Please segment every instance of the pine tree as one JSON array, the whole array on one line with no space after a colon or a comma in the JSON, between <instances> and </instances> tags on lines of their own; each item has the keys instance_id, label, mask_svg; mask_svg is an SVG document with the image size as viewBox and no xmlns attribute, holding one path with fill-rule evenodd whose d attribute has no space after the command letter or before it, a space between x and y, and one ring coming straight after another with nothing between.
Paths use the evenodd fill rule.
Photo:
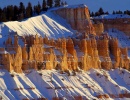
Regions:
<instances>
[{"instance_id":1,"label":"pine tree","mask_svg":"<svg viewBox=\"0 0 130 100\"><path fill-rule=\"evenodd\" d=\"M102 8L101 9L100 7L98 13L99 11L100 15L104 14L104 12Z\"/></svg>"},{"instance_id":2,"label":"pine tree","mask_svg":"<svg viewBox=\"0 0 130 100\"><path fill-rule=\"evenodd\" d=\"M20 1L19 12L21 13L25 13L25 7L23 3L21 2Z\"/></svg>"},{"instance_id":3,"label":"pine tree","mask_svg":"<svg viewBox=\"0 0 130 100\"><path fill-rule=\"evenodd\" d=\"M54 1L55 3L55 7L59 7L60 5L61 0L60 2L60 0L56 0Z\"/></svg>"},{"instance_id":4,"label":"pine tree","mask_svg":"<svg viewBox=\"0 0 130 100\"><path fill-rule=\"evenodd\" d=\"M99 12L95 12L95 16L99 16L101 14Z\"/></svg>"},{"instance_id":5,"label":"pine tree","mask_svg":"<svg viewBox=\"0 0 130 100\"><path fill-rule=\"evenodd\" d=\"M6 15L7 20L9 21L13 20L14 16L14 12L12 4L11 6L7 6L7 10Z\"/></svg>"},{"instance_id":6,"label":"pine tree","mask_svg":"<svg viewBox=\"0 0 130 100\"><path fill-rule=\"evenodd\" d=\"M1 18L2 22L6 22L7 20L6 16L7 12L7 8L5 6L2 11L2 13Z\"/></svg>"},{"instance_id":7,"label":"pine tree","mask_svg":"<svg viewBox=\"0 0 130 100\"><path fill-rule=\"evenodd\" d=\"M18 20L19 12L19 8L15 5L13 9L14 11L14 16L13 20Z\"/></svg>"},{"instance_id":8,"label":"pine tree","mask_svg":"<svg viewBox=\"0 0 130 100\"><path fill-rule=\"evenodd\" d=\"M110 13L108 11L104 13L107 15Z\"/></svg>"},{"instance_id":9,"label":"pine tree","mask_svg":"<svg viewBox=\"0 0 130 100\"><path fill-rule=\"evenodd\" d=\"M93 11L91 14L92 18L93 17L95 16Z\"/></svg>"},{"instance_id":10,"label":"pine tree","mask_svg":"<svg viewBox=\"0 0 130 100\"><path fill-rule=\"evenodd\" d=\"M47 11L47 5L46 0L43 0L42 6L42 10L45 11Z\"/></svg>"},{"instance_id":11,"label":"pine tree","mask_svg":"<svg viewBox=\"0 0 130 100\"><path fill-rule=\"evenodd\" d=\"M33 12L31 3L29 2L27 7L26 8L26 16L27 18L31 17Z\"/></svg>"},{"instance_id":12,"label":"pine tree","mask_svg":"<svg viewBox=\"0 0 130 100\"><path fill-rule=\"evenodd\" d=\"M115 11L113 11L113 14L115 14Z\"/></svg>"},{"instance_id":13,"label":"pine tree","mask_svg":"<svg viewBox=\"0 0 130 100\"><path fill-rule=\"evenodd\" d=\"M2 14L3 12L1 8L0 9L0 22L2 22Z\"/></svg>"},{"instance_id":14,"label":"pine tree","mask_svg":"<svg viewBox=\"0 0 130 100\"><path fill-rule=\"evenodd\" d=\"M41 11L41 6L39 2L38 1L38 5L34 8L36 9L36 13L39 15Z\"/></svg>"},{"instance_id":15,"label":"pine tree","mask_svg":"<svg viewBox=\"0 0 130 100\"><path fill-rule=\"evenodd\" d=\"M61 6L64 6L65 5L63 1L61 1Z\"/></svg>"},{"instance_id":16,"label":"pine tree","mask_svg":"<svg viewBox=\"0 0 130 100\"><path fill-rule=\"evenodd\" d=\"M123 14L123 12L119 10L119 14Z\"/></svg>"},{"instance_id":17,"label":"pine tree","mask_svg":"<svg viewBox=\"0 0 130 100\"><path fill-rule=\"evenodd\" d=\"M124 14L127 14L127 11L124 11Z\"/></svg>"},{"instance_id":18,"label":"pine tree","mask_svg":"<svg viewBox=\"0 0 130 100\"><path fill-rule=\"evenodd\" d=\"M51 8L52 6L53 8L53 0L47 0L47 6Z\"/></svg>"},{"instance_id":19,"label":"pine tree","mask_svg":"<svg viewBox=\"0 0 130 100\"><path fill-rule=\"evenodd\" d=\"M23 3L21 2L20 1L19 12L19 20L22 20L24 18L25 12L25 7Z\"/></svg>"},{"instance_id":20,"label":"pine tree","mask_svg":"<svg viewBox=\"0 0 130 100\"><path fill-rule=\"evenodd\" d=\"M64 5L68 5L66 1L65 0Z\"/></svg>"}]
</instances>

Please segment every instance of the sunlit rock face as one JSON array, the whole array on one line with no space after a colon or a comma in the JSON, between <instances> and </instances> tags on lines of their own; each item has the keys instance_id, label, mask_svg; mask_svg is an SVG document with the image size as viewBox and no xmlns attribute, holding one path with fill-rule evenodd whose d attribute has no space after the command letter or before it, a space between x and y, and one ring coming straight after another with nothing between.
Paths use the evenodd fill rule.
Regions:
<instances>
[{"instance_id":1,"label":"sunlit rock face","mask_svg":"<svg viewBox=\"0 0 130 100\"><path fill-rule=\"evenodd\" d=\"M114 60L116 61L113 66L115 68L122 67L128 69L129 69L129 63L128 52L127 48L119 48L118 40L115 38L114 38L109 41L109 42L111 54L114 56Z\"/></svg>"},{"instance_id":2,"label":"sunlit rock face","mask_svg":"<svg viewBox=\"0 0 130 100\"><path fill-rule=\"evenodd\" d=\"M130 35L130 27L129 29L130 25L129 22L130 24L130 18L115 18L113 19L94 19L94 21L98 22L102 22L104 25L104 30L107 30L113 28L117 29L127 34L128 35Z\"/></svg>"},{"instance_id":3,"label":"sunlit rock face","mask_svg":"<svg viewBox=\"0 0 130 100\"><path fill-rule=\"evenodd\" d=\"M109 70L113 68L117 68L121 67L127 69L129 69L129 64L130 62L128 56L128 52L127 48L123 48L118 46L118 40L115 38L111 38L107 33L103 33L104 29L104 27L102 23L93 23L91 22L88 8L84 5L79 5L77 6L67 7L56 9L58 10L53 10L53 12L59 15L67 20L74 29L78 30L82 34L74 36L77 38L70 37L66 38L50 39L47 36L43 37L37 35L33 36L24 36L20 37L16 34L13 39L10 36L4 43L5 47L1 48L0 49L0 59L1 57L0 63L2 66L10 72L13 71L20 73L25 70L32 69L40 70L43 69L51 70L54 69L59 69L63 71L71 70L76 72L79 68L86 71L91 69L92 68L98 69L101 68L107 70ZM21 38L23 42L23 46L20 46L19 42L19 38Z\"/></svg>"},{"instance_id":4,"label":"sunlit rock face","mask_svg":"<svg viewBox=\"0 0 130 100\"><path fill-rule=\"evenodd\" d=\"M54 12L62 17L67 20L69 24L70 24L72 28L78 30L79 32L86 33L96 34L94 28L90 19L90 16L88 7L85 5L76 5L78 6L67 7L56 10Z\"/></svg>"},{"instance_id":5,"label":"sunlit rock face","mask_svg":"<svg viewBox=\"0 0 130 100\"><path fill-rule=\"evenodd\" d=\"M109 70L112 66L111 57L110 59L109 52L109 43L108 45L109 39L108 40L107 36L104 36L103 38L97 40L97 46L99 55L101 60L101 64L102 68Z\"/></svg>"},{"instance_id":6,"label":"sunlit rock face","mask_svg":"<svg viewBox=\"0 0 130 100\"><path fill-rule=\"evenodd\" d=\"M92 68L100 69L98 68L109 70L113 68L117 68L121 67L122 68L129 69L129 61L127 48L123 48L119 47L117 38L110 38L107 34L103 34L99 36L98 37L94 35L88 35L87 38L83 39L70 38L60 38L56 40L50 39L47 37L42 37L37 35L35 36L27 36L28 38L24 37L21 38L24 42L24 46L20 47L19 42L18 36L14 36L14 40L9 37L5 42L5 48L0 48L0 58L1 56L0 64L3 65L3 68L8 70L9 72L14 71L18 73L20 73L23 71L30 69L34 69L38 70L45 69L50 70L55 69L59 69L63 71L70 70L77 71L79 68L86 71L91 69ZM29 37L30 40L28 40Z\"/></svg>"},{"instance_id":7,"label":"sunlit rock face","mask_svg":"<svg viewBox=\"0 0 130 100\"><path fill-rule=\"evenodd\" d=\"M93 26L95 30L97 36L98 34L98 36L101 35L104 31L104 27L103 23L94 23Z\"/></svg>"}]
</instances>

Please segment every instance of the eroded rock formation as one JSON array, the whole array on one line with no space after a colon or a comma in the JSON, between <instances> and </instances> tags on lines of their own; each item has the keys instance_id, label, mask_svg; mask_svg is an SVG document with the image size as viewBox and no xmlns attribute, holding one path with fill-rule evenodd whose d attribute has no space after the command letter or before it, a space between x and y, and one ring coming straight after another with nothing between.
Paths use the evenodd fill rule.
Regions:
<instances>
[{"instance_id":1,"label":"eroded rock formation","mask_svg":"<svg viewBox=\"0 0 130 100\"><path fill-rule=\"evenodd\" d=\"M115 18L113 19L95 19L93 20L97 23L98 22L102 22L104 26L104 30L106 30L114 28L119 30L127 34L128 35L130 35L130 27L129 29L130 25L129 22L130 24L130 19L128 18Z\"/></svg>"},{"instance_id":2,"label":"eroded rock formation","mask_svg":"<svg viewBox=\"0 0 130 100\"><path fill-rule=\"evenodd\" d=\"M96 34L94 28L90 19L89 11L87 6L82 4L80 5L78 5L73 7L69 7L63 8L56 10L54 10L54 12L62 17L67 20L69 24L70 24L72 28L78 30L79 32L89 34L89 33L94 34Z\"/></svg>"},{"instance_id":3,"label":"eroded rock formation","mask_svg":"<svg viewBox=\"0 0 130 100\"><path fill-rule=\"evenodd\" d=\"M9 37L5 43L5 48L0 48L0 55L1 59L0 61L2 68L4 68L11 72L12 71L16 71L14 72L20 73L24 70L33 69L39 70L41 69L45 69L49 70L54 69L59 69L64 71L68 70L72 70L76 71L79 68L84 70L88 70L92 68L102 68L108 70L112 68L116 68L121 67L127 69L129 69L129 60L127 52L127 48L120 48L118 45L118 40L115 38L110 38L107 34L103 34L100 36L96 36L89 34L86 39L66 38L56 40L50 39L46 37L43 38L37 35L35 36L30 36L30 40L25 40L28 38L24 37L23 36L24 43L25 43L23 47L20 46L18 40L18 36L14 36L14 41Z\"/></svg>"},{"instance_id":4,"label":"eroded rock formation","mask_svg":"<svg viewBox=\"0 0 130 100\"><path fill-rule=\"evenodd\" d=\"M52 39L49 39L49 38L45 36L44 38L40 36L36 35L37 36L23 36L22 39L25 45L21 46L20 47L19 40L19 36L15 35L13 39L10 37L4 42L5 48L0 48L0 62L1 68L6 68L9 72L14 71L18 73L20 73L25 70L32 69L40 70L43 69L51 70L52 69L59 69L63 71L70 70L77 71L79 68L84 70L88 70L92 68L102 68L108 70L112 68L117 68L121 67L124 68L129 69L129 63L130 63L127 52L127 48L125 48L119 47L117 39L109 37L107 33L101 33L105 30L102 23L92 24L91 19L90 21L89 11L87 7L83 5L73 7L69 8L70 7L63 8L53 11L67 20L73 28L77 30L82 33L79 37L73 38L60 38L56 40Z\"/></svg>"}]
</instances>

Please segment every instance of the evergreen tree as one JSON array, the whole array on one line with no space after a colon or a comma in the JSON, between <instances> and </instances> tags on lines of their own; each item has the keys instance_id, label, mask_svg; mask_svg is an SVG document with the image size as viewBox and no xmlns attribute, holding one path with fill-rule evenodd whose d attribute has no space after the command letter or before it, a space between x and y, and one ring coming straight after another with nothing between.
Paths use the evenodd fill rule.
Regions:
<instances>
[{"instance_id":1,"label":"evergreen tree","mask_svg":"<svg viewBox=\"0 0 130 100\"><path fill-rule=\"evenodd\" d=\"M95 16L99 16L101 14L99 12L95 12Z\"/></svg>"},{"instance_id":2,"label":"evergreen tree","mask_svg":"<svg viewBox=\"0 0 130 100\"><path fill-rule=\"evenodd\" d=\"M24 18L25 12L25 7L23 3L21 2L20 1L19 12L19 20L22 20Z\"/></svg>"},{"instance_id":3,"label":"evergreen tree","mask_svg":"<svg viewBox=\"0 0 130 100\"><path fill-rule=\"evenodd\" d=\"M3 12L1 8L0 9L0 22L2 22L2 14Z\"/></svg>"},{"instance_id":4,"label":"evergreen tree","mask_svg":"<svg viewBox=\"0 0 130 100\"><path fill-rule=\"evenodd\" d=\"M114 10L112 14L115 14L115 12Z\"/></svg>"},{"instance_id":5,"label":"evergreen tree","mask_svg":"<svg viewBox=\"0 0 130 100\"><path fill-rule=\"evenodd\" d=\"M20 13L25 13L25 7L23 3L21 2L20 1L19 12Z\"/></svg>"},{"instance_id":6,"label":"evergreen tree","mask_svg":"<svg viewBox=\"0 0 130 100\"><path fill-rule=\"evenodd\" d=\"M51 8L53 5L53 0L47 0L47 6Z\"/></svg>"},{"instance_id":7,"label":"evergreen tree","mask_svg":"<svg viewBox=\"0 0 130 100\"><path fill-rule=\"evenodd\" d=\"M108 11L104 13L107 15L110 13Z\"/></svg>"},{"instance_id":8,"label":"evergreen tree","mask_svg":"<svg viewBox=\"0 0 130 100\"><path fill-rule=\"evenodd\" d=\"M104 14L104 12L102 8L101 9L100 7L98 13L99 11L100 15Z\"/></svg>"},{"instance_id":9,"label":"evergreen tree","mask_svg":"<svg viewBox=\"0 0 130 100\"><path fill-rule=\"evenodd\" d=\"M127 11L124 11L124 14L127 14Z\"/></svg>"},{"instance_id":10,"label":"evergreen tree","mask_svg":"<svg viewBox=\"0 0 130 100\"><path fill-rule=\"evenodd\" d=\"M1 17L2 22L6 22L7 20L6 16L7 12L7 8L5 7L4 6Z\"/></svg>"},{"instance_id":11,"label":"evergreen tree","mask_svg":"<svg viewBox=\"0 0 130 100\"><path fill-rule=\"evenodd\" d=\"M36 10L37 6L34 6L33 9L33 13L36 14Z\"/></svg>"},{"instance_id":12,"label":"evergreen tree","mask_svg":"<svg viewBox=\"0 0 130 100\"><path fill-rule=\"evenodd\" d=\"M3 12L1 16L1 20L2 22L6 22L7 21L6 16L7 15Z\"/></svg>"},{"instance_id":13,"label":"evergreen tree","mask_svg":"<svg viewBox=\"0 0 130 100\"><path fill-rule=\"evenodd\" d=\"M45 11L47 11L47 5L46 0L43 0L42 6L42 10Z\"/></svg>"},{"instance_id":14,"label":"evergreen tree","mask_svg":"<svg viewBox=\"0 0 130 100\"><path fill-rule=\"evenodd\" d=\"M62 0L61 2L61 6L64 6L65 4Z\"/></svg>"},{"instance_id":15,"label":"evergreen tree","mask_svg":"<svg viewBox=\"0 0 130 100\"><path fill-rule=\"evenodd\" d=\"M31 3L29 2L27 7L26 8L26 17L28 18L32 16L33 12Z\"/></svg>"},{"instance_id":16,"label":"evergreen tree","mask_svg":"<svg viewBox=\"0 0 130 100\"><path fill-rule=\"evenodd\" d=\"M92 18L93 17L95 16L93 11L91 14Z\"/></svg>"},{"instance_id":17,"label":"evergreen tree","mask_svg":"<svg viewBox=\"0 0 130 100\"><path fill-rule=\"evenodd\" d=\"M41 6L39 2L38 1L38 5L36 7L36 13L39 15L41 11Z\"/></svg>"},{"instance_id":18,"label":"evergreen tree","mask_svg":"<svg viewBox=\"0 0 130 100\"><path fill-rule=\"evenodd\" d=\"M61 0L60 2L60 0L56 0L54 1L55 3L55 7L59 7L60 5Z\"/></svg>"},{"instance_id":19,"label":"evergreen tree","mask_svg":"<svg viewBox=\"0 0 130 100\"><path fill-rule=\"evenodd\" d=\"M65 0L64 5L68 5L66 1Z\"/></svg>"},{"instance_id":20,"label":"evergreen tree","mask_svg":"<svg viewBox=\"0 0 130 100\"><path fill-rule=\"evenodd\" d=\"M118 10L119 14L123 14L123 12L119 10L119 12Z\"/></svg>"},{"instance_id":21,"label":"evergreen tree","mask_svg":"<svg viewBox=\"0 0 130 100\"><path fill-rule=\"evenodd\" d=\"M15 5L13 9L14 11L14 16L13 20L18 20L19 12L19 8Z\"/></svg>"},{"instance_id":22,"label":"evergreen tree","mask_svg":"<svg viewBox=\"0 0 130 100\"><path fill-rule=\"evenodd\" d=\"M14 12L12 4L11 6L7 6L7 10L6 14L7 12L6 17L8 21L9 21L13 20L14 16Z\"/></svg>"}]
</instances>

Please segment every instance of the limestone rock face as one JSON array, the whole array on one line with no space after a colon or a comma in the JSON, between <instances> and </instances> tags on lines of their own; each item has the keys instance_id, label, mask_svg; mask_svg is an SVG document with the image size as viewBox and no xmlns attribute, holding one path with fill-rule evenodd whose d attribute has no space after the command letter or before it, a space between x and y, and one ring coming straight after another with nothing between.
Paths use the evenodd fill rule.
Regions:
<instances>
[{"instance_id":1,"label":"limestone rock face","mask_svg":"<svg viewBox=\"0 0 130 100\"><path fill-rule=\"evenodd\" d=\"M45 69L49 70L54 69L59 69L63 71L70 70L76 71L79 68L86 71L92 68L97 68L95 69L102 68L108 70L112 68L117 68L121 67L126 69L130 69L129 65L130 63L128 56L128 52L127 48L120 48L118 45L118 40L115 38L111 38L106 34L105 33L98 36L96 36L92 34L88 34L85 39L79 38L64 38L60 38L56 40L45 37L43 38L37 35L35 36L29 36L28 38L24 37L24 43L25 43L24 47L19 46L18 38L17 36L13 39L17 43L13 43L11 38L9 37L5 43L5 48L0 48L0 63L2 67L3 68L7 69L9 72L14 71L18 73L20 73L25 70L32 69L41 70ZM30 40L27 39L29 38Z\"/></svg>"},{"instance_id":2,"label":"limestone rock face","mask_svg":"<svg viewBox=\"0 0 130 100\"><path fill-rule=\"evenodd\" d=\"M13 62L14 71L20 73L22 72L22 61L23 63L22 58L22 51L20 46L18 46L15 56Z\"/></svg>"},{"instance_id":3,"label":"limestone rock face","mask_svg":"<svg viewBox=\"0 0 130 100\"><path fill-rule=\"evenodd\" d=\"M12 62L12 58L10 54L3 54L2 57L2 65L4 65L4 68L10 72L15 69L13 67L12 65L13 61Z\"/></svg>"},{"instance_id":4,"label":"limestone rock face","mask_svg":"<svg viewBox=\"0 0 130 100\"><path fill-rule=\"evenodd\" d=\"M112 58L116 61L115 62L113 65L114 68L123 67L121 68L129 69L129 64L128 53L127 48L119 48L118 44L118 40L116 39L111 39L109 42L110 47L110 51L114 57Z\"/></svg>"},{"instance_id":5,"label":"limestone rock face","mask_svg":"<svg viewBox=\"0 0 130 100\"><path fill-rule=\"evenodd\" d=\"M104 31L104 27L103 23L96 23L98 24L93 24L94 30L95 28L96 35L98 35L98 36L102 34Z\"/></svg>"},{"instance_id":6,"label":"limestone rock face","mask_svg":"<svg viewBox=\"0 0 130 100\"><path fill-rule=\"evenodd\" d=\"M102 38L97 40L97 46L98 52L101 62L101 66L103 69L107 69L108 70L112 68L112 64L111 59L109 55L109 40L107 39L107 35Z\"/></svg>"},{"instance_id":7,"label":"limestone rock face","mask_svg":"<svg viewBox=\"0 0 130 100\"><path fill-rule=\"evenodd\" d=\"M88 55L87 60L88 58L88 63L90 63L90 65L88 66L89 70L92 66L95 68L99 68L100 66L100 62L97 49L97 43L95 39L93 38L89 40L87 40L87 47Z\"/></svg>"},{"instance_id":8,"label":"limestone rock face","mask_svg":"<svg viewBox=\"0 0 130 100\"><path fill-rule=\"evenodd\" d=\"M118 41L119 40L115 39L112 38L109 42L110 49L111 53L113 56L112 60L115 60L115 62L113 66L114 68L118 68L116 67L120 66L121 58L121 53L120 49L118 45Z\"/></svg>"},{"instance_id":9,"label":"limestone rock face","mask_svg":"<svg viewBox=\"0 0 130 100\"><path fill-rule=\"evenodd\" d=\"M74 45L72 39L70 38L69 37L66 44L67 46L66 45L67 52L72 56L70 56L67 58L71 61L69 63L68 61L69 69L74 70L76 70L78 65L78 60L76 50L74 49Z\"/></svg>"},{"instance_id":10,"label":"limestone rock face","mask_svg":"<svg viewBox=\"0 0 130 100\"><path fill-rule=\"evenodd\" d=\"M118 18L116 19L94 19L94 21L98 22L102 22L104 26L105 31L106 30L114 28L119 30L127 34L128 35L130 35L130 27L129 29L130 25L129 22L130 24L130 19L128 18Z\"/></svg>"},{"instance_id":11,"label":"limestone rock face","mask_svg":"<svg viewBox=\"0 0 130 100\"><path fill-rule=\"evenodd\" d=\"M87 6L83 5L79 5L71 8L70 6L70 8L68 7L59 9L54 11L55 13L59 15L65 19L66 19L73 29L75 29L82 33L86 33L90 34L88 33L95 34L96 34L94 30L94 28L90 19L89 11Z\"/></svg>"},{"instance_id":12,"label":"limestone rock face","mask_svg":"<svg viewBox=\"0 0 130 100\"><path fill-rule=\"evenodd\" d=\"M101 39L97 40L97 44L98 50L99 55L103 57L109 57L108 43L109 40L105 39L103 39L99 40Z\"/></svg>"}]
</instances>

